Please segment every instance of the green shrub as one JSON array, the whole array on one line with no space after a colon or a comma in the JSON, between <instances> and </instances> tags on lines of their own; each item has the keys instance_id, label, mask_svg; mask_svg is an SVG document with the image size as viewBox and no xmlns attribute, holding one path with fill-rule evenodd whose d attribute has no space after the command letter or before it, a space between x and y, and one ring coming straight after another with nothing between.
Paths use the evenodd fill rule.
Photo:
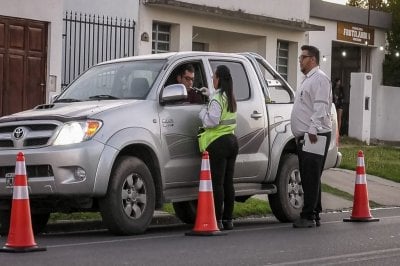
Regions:
<instances>
[{"instance_id":1,"label":"green shrub","mask_svg":"<svg viewBox=\"0 0 400 266\"><path fill-rule=\"evenodd\" d=\"M400 58L392 55L385 55L385 59L383 63L383 85L388 86L400 87Z\"/></svg>"}]
</instances>

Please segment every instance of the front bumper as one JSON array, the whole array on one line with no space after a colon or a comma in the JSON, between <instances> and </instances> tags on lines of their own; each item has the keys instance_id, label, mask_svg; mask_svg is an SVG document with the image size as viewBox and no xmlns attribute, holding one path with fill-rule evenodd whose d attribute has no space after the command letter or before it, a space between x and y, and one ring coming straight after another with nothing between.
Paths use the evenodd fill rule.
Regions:
<instances>
[{"instance_id":1,"label":"front bumper","mask_svg":"<svg viewBox=\"0 0 400 266\"><path fill-rule=\"evenodd\" d=\"M0 167L1 171L0 182L0 197L7 198L12 195L13 188L6 183L5 172L14 171L17 154L21 151L25 154L25 163L27 169L29 194L33 196L56 196L60 195L65 196L75 195L88 196L93 194L94 187L99 161L105 146L104 144L94 140L88 141L77 144L61 146L48 146L43 148L19 150L0 150ZM77 168L83 170L86 174L79 177L76 173Z\"/></svg>"}]
</instances>

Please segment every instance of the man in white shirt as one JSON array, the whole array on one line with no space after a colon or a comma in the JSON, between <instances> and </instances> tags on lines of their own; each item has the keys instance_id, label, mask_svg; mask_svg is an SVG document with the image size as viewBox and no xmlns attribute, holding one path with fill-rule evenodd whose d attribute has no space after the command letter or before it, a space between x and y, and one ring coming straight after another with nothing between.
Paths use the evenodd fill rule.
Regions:
<instances>
[{"instance_id":1,"label":"man in white shirt","mask_svg":"<svg viewBox=\"0 0 400 266\"><path fill-rule=\"evenodd\" d=\"M300 86L296 92L295 100L291 116L291 129L296 139L299 162L299 166L304 196L304 205L299 219L293 223L293 227L298 228L313 227L320 225L320 219L319 214L322 210L321 201L321 177L331 137L332 124L331 121L331 113L332 97L330 80L323 71L319 70L319 64L320 54L318 49L313 46L305 45L301 47L302 52L299 58L300 69L305 76ZM326 140L325 149L322 155L316 153L303 151L305 133L312 144L323 140L317 136L326 136Z\"/></svg>"}]
</instances>

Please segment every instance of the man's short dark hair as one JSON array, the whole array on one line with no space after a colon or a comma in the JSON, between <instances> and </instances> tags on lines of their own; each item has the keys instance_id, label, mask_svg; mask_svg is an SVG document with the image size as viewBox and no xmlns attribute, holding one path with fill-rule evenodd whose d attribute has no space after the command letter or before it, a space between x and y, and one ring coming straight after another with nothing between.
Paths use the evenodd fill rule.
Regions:
<instances>
[{"instance_id":1,"label":"man's short dark hair","mask_svg":"<svg viewBox=\"0 0 400 266\"><path fill-rule=\"evenodd\" d=\"M320 60L320 53L319 49L314 46L306 45L305 45L301 46L301 48L302 52L304 50L308 51L308 54L315 57L316 59L317 64L319 64Z\"/></svg>"},{"instance_id":2,"label":"man's short dark hair","mask_svg":"<svg viewBox=\"0 0 400 266\"><path fill-rule=\"evenodd\" d=\"M178 74L179 76L183 76L185 73L187 71L191 73L194 73L195 71L194 67L192 66L194 65L187 63L189 64L184 64L180 66L179 67Z\"/></svg>"}]
</instances>

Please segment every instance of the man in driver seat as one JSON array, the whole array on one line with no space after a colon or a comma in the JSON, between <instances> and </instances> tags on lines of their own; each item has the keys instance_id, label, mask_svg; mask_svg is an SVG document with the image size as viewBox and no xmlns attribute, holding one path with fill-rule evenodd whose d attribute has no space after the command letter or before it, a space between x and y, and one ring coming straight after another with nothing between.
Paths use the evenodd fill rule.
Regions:
<instances>
[{"instance_id":1,"label":"man in driver seat","mask_svg":"<svg viewBox=\"0 0 400 266\"><path fill-rule=\"evenodd\" d=\"M200 91L196 91L193 87L194 80L195 74L195 70L192 64L184 64L180 66L179 67L178 73L176 78L178 83L182 84L186 87L188 96L186 100L186 102L198 104L202 104L205 103L205 97Z\"/></svg>"}]
</instances>

